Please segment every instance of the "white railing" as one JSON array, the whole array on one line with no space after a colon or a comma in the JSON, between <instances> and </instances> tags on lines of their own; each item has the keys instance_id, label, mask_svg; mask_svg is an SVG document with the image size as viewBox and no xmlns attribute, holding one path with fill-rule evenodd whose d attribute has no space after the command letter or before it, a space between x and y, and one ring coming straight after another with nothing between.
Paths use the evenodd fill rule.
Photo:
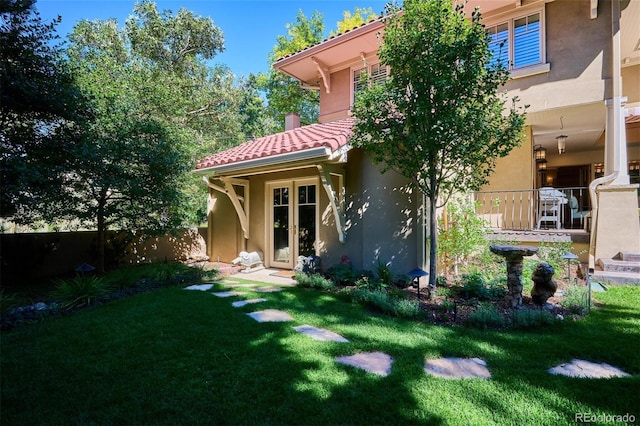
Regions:
<instances>
[{"instance_id":1,"label":"white railing","mask_svg":"<svg viewBox=\"0 0 640 426\"><path fill-rule=\"evenodd\" d=\"M510 230L575 229L585 229L586 223L590 209L590 203L587 187L572 187L570 188L544 188L529 190L495 191L481 191L473 193L473 199L476 203L478 215L486 221L488 227L493 229Z\"/></svg>"}]
</instances>

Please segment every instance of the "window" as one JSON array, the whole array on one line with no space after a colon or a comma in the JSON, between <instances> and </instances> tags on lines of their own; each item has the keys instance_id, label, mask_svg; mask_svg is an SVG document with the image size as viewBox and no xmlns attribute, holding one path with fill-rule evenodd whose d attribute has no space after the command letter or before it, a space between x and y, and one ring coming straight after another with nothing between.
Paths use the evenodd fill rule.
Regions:
<instances>
[{"instance_id":1,"label":"window","mask_svg":"<svg viewBox=\"0 0 640 426\"><path fill-rule=\"evenodd\" d=\"M542 11L531 14L504 22L486 29L489 39L489 48L493 54L492 63L501 63L507 66L508 69L515 69L543 63L544 61L542 19Z\"/></svg>"},{"instance_id":2,"label":"window","mask_svg":"<svg viewBox=\"0 0 640 426\"><path fill-rule=\"evenodd\" d=\"M353 74L352 96L352 100L355 100L357 93L367 85L367 82L362 79L364 73L368 71L368 75L370 83L376 85L384 82L388 75L388 67L384 66L379 63L375 63L359 69L353 69L352 76Z\"/></svg>"}]
</instances>

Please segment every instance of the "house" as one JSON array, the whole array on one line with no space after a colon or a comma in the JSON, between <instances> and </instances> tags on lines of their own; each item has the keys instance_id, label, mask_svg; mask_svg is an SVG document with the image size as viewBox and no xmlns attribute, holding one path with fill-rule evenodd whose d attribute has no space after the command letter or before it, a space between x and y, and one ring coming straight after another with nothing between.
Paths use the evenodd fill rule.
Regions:
<instances>
[{"instance_id":1,"label":"house","mask_svg":"<svg viewBox=\"0 0 640 426\"><path fill-rule=\"evenodd\" d=\"M359 76L365 69L372 78L385 78L388 70L379 64L376 53L384 31L384 21L375 20L276 61L274 68L299 80L303 87L321 92L319 123L301 127L296 114L287 115L285 132L256 139L198 161L196 171L209 185L208 253L211 258L229 262L241 251L260 251L266 266L291 269L300 255L319 254L325 268L339 262L346 255L357 268L371 268L378 260L389 264L395 272L405 272L417 266L427 269L425 201L420 194L408 189L406 180L392 172L382 174L363 152L349 145L352 121L350 110L355 94L360 89ZM598 228L602 255L612 257L611 238L617 245L621 241L613 224L624 218L624 225L638 228L637 189L631 185L627 169L640 164L640 79L639 2L607 0L471 0L466 8L480 7L488 33L492 35L497 55L512 64L511 79L505 88L510 96L518 95L523 104L529 104L525 143L499 162L491 182L478 197L488 194L490 201L480 207L480 214L500 217L499 229L535 229L540 215L539 188L553 186L569 196L567 188L576 188L577 220L589 225L592 237ZM571 211L567 202L557 207L559 218L552 217L551 223L564 228ZM606 190L597 187L596 204L592 206L588 186L600 172ZM497 212L491 210L496 203L495 193L520 194L507 196ZM638 252L632 234L622 248ZM596 215L598 198L608 200ZM622 202L630 205L623 211L616 207Z\"/></svg>"}]
</instances>

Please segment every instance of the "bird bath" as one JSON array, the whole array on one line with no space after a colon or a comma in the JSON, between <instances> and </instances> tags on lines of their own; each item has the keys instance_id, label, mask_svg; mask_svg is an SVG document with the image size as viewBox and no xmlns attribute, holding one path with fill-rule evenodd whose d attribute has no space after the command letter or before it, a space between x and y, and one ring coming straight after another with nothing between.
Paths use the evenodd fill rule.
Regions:
<instances>
[{"instance_id":1,"label":"bird bath","mask_svg":"<svg viewBox=\"0 0 640 426\"><path fill-rule=\"evenodd\" d=\"M528 246L490 245L490 251L505 258L507 266L507 298L512 308L516 308L522 305L522 293L523 287L522 280L523 256L530 256L538 252L538 247Z\"/></svg>"}]
</instances>

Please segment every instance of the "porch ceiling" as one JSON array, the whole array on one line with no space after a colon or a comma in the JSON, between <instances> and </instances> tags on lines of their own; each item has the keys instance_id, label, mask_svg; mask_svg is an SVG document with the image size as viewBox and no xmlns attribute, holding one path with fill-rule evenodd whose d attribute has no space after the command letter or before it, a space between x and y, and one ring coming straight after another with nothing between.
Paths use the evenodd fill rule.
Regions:
<instances>
[{"instance_id":1,"label":"porch ceiling","mask_svg":"<svg viewBox=\"0 0 640 426\"><path fill-rule=\"evenodd\" d=\"M557 149L557 142L556 137L562 134L568 136L567 143L567 151L581 151L597 149L604 146L602 138L605 129L606 119L606 108L603 102L589 104L527 113L527 124L532 125L534 144L539 144L549 150Z\"/></svg>"}]
</instances>

